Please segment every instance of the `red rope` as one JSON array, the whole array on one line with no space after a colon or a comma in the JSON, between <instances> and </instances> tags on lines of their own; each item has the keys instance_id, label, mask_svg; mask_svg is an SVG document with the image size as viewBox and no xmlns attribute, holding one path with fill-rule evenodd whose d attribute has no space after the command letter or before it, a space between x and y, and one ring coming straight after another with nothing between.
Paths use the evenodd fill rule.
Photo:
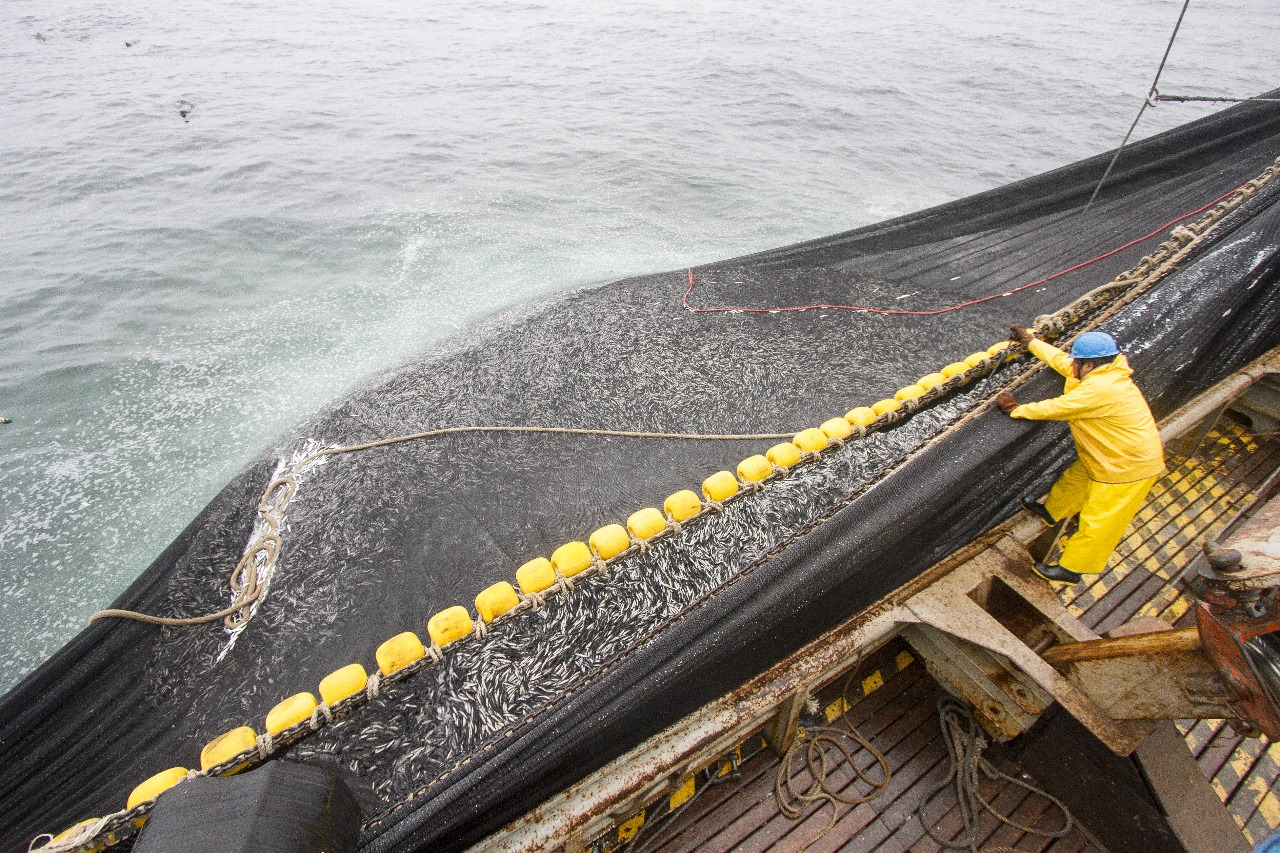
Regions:
<instances>
[{"instance_id":1,"label":"red rope","mask_svg":"<svg viewBox=\"0 0 1280 853\"><path fill-rule=\"evenodd\" d=\"M739 312L744 313L778 313L817 310L845 310L886 315L932 316L951 312L1017 293L1049 282L1090 265L1163 233L1173 226L1204 211L1240 190L1242 185L1204 205L1162 225L1155 230L1104 253L1046 277L999 293L941 308L929 310L886 309L864 306L833 304L815 304L787 307L759 308L731 306L719 307L697 307L690 305L688 299L694 287L694 275L692 269L688 270L688 286L682 298L685 309L697 313Z\"/></svg>"}]
</instances>

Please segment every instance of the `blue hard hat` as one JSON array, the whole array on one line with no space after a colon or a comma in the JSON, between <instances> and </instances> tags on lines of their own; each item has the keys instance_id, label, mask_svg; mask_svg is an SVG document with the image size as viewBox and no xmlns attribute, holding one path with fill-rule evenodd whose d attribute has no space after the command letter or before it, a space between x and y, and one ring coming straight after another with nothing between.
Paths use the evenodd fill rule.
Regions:
<instances>
[{"instance_id":1,"label":"blue hard hat","mask_svg":"<svg viewBox=\"0 0 1280 853\"><path fill-rule=\"evenodd\" d=\"M1111 335L1103 332L1086 332L1076 339L1069 354L1074 359L1094 359L1117 355L1119 351L1116 341Z\"/></svg>"}]
</instances>

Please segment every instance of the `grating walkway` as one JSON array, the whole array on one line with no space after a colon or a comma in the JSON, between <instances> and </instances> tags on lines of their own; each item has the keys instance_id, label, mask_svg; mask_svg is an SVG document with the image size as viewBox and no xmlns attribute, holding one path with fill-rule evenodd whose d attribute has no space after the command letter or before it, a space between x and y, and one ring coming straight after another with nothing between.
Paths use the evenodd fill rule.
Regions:
<instances>
[{"instance_id":1,"label":"grating walkway","mask_svg":"<svg viewBox=\"0 0 1280 853\"><path fill-rule=\"evenodd\" d=\"M636 832L625 849L647 853L691 851L831 851L932 853L940 848L926 835L917 811L947 772L947 755L937 720L936 703L945 693L897 639L884 654L858 672L863 696L850 704L838 698L824 698L828 720L847 708L846 716L888 759L894 774L884 796L857 806L813 806L794 822L780 813L774 791L780 760L757 744L737 772L703 787L673 810L633 824ZM1070 612L1100 634L1142 616L1153 616L1173 624L1187 617L1191 605L1178 580L1205 540L1220 531L1266 476L1280 467L1280 443L1272 436L1256 436L1232 425L1210 433L1185 457L1169 457L1169 473L1159 481L1103 575L1081 585L1059 591ZM1280 746L1261 738L1241 738L1221 721L1187 721L1180 726L1200 766L1252 844L1264 839L1280 824L1280 758ZM1044 853L1107 852L1079 828L1056 840L1021 834L984 814L982 849L1003 848ZM984 791L1003 812L1026 824L1055 829L1059 816L1045 800L1014 785L984 779ZM943 833L961 829L952 794L944 793L935 800L927 815ZM844 792L856 790L852 770L845 765L834 770L828 780ZM1034 783L1017 765L1007 761L998 768Z\"/></svg>"},{"instance_id":2,"label":"grating walkway","mask_svg":"<svg viewBox=\"0 0 1280 853\"><path fill-rule=\"evenodd\" d=\"M1206 540L1216 536L1268 475L1280 467L1280 443L1272 436L1256 436L1238 427L1223 426L1207 435L1189 456L1168 458L1169 473L1157 484L1105 572L1092 582L1062 590L1061 597L1071 613L1100 634L1139 617L1154 616L1172 624L1191 624L1188 611L1192 603L1177 581ZM1280 799L1272 790L1280 777L1280 746L1263 737L1242 738L1221 721L1185 721L1179 726L1206 776L1252 844L1259 842L1280 827Z\"/></svg>"},{"instance_id":3,"label":"grating walkway","mask_svg":"<svg viewBox=\"0 0 1280 853\"><path fill-rule=\"evenodd\" d=\"M1199 552L1202 543L1217 534L1253 493L1254 488L1280 465L1280 444L1272 438L1258 438L1237 427L1209 433L1189 456L1168 458L1168 472L1156 485L1109 563L1108 571L1085 583L1064 589L1060 596L1071 613L1100 634L1138 617L1153 616L1175 624L1188 610L1191 603L1175 581Z\"/></svg>"}]
</instances>

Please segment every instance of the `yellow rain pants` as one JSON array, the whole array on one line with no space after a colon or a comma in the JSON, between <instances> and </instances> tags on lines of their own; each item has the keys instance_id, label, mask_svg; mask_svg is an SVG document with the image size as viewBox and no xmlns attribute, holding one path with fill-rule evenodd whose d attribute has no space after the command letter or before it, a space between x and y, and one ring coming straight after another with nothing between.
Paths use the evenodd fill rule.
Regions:
<instances>
[{"instance_id":1,"label":"yellow rain pants","mask_svg":"<svg viewBox=\"0 0 1280 853\"><path fill-rule=\"evenodd\" d=\"M1081 574L1090 574L1103 572L1107 562L1159 475L1124 483L1105 483L1090 479L1084 463L1077 459L1063 473L1053 485L1044 503L1045 508L1057 521L1079 513L1079 527L1067 542L1058 562L1062 567Z\"/></svg>"}]
</instances>

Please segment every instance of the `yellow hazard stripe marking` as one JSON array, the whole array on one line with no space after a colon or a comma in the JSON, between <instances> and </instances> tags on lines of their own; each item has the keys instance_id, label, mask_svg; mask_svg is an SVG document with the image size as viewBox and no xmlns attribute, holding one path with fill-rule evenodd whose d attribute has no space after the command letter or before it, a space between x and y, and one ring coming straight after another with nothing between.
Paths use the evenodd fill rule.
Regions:
<instances>
[{"instance_id":1,"label":"yellow hazard stripe marking","mask_svg":"<svg viewBox=\"0 0 1280 853\"><path fill-rule=\"evenodd\" d=\"M643 810L636 815L619 825L617 835L619 842L626 842L635 836L643 826L645 821L645 811Z\"/></svg>"},{"instance_id":2,"label":"yellow hazard stripe marking","mask_svg":"<svg viewBox=\"0 0 1280 853\"><path fill-rule=\"evenodd\" d=\"M868 676L862 681L862 687L864 695L868 695L884 685L884 679L880 671L876 670Z\"/></svg>"},{"instance_id":3,"label":"yellow hazard stripe marking","mask_svg":"<svg viewBox=\"0 0 1280 853\"><path fill-rule=\"evenodd\" d=\"M694 795L696 788L696 783L695 778L691 776L669 797L669 809L673 811L680 807Z\"/></svg>"},{"instance_id":4,"label":"yellow hazard stripe marking","mask_svg":"<svg viewBox=\"0 0 1280 853\"><path fill-rule=\"evenodd\" d=\"M828 723L832 722L847 712L852 706L845 697L841 696L826 706L823 710L823 715ZM865 697L884 686L886 680L882 669L876 669L861 681L862 692ZM913 663L915 659L909 652L904 650L898 653L894 660L897 671L901 672Z\"/></svg>"},{"instance_id":5,"label":"yellow hazard stripe marking","mask_svg":"<svg viewBox=\"0 0 1280 853\"><path fill-rule=\"evenodd\" d=\"M1268 782L1263 778L1257 777L1250 782L1250 788L1259 795L1256 802L1256 806L1269 828L1274 829L1280 825L1280 799L1270 790Z\"/></svg>"}]
</instances>

